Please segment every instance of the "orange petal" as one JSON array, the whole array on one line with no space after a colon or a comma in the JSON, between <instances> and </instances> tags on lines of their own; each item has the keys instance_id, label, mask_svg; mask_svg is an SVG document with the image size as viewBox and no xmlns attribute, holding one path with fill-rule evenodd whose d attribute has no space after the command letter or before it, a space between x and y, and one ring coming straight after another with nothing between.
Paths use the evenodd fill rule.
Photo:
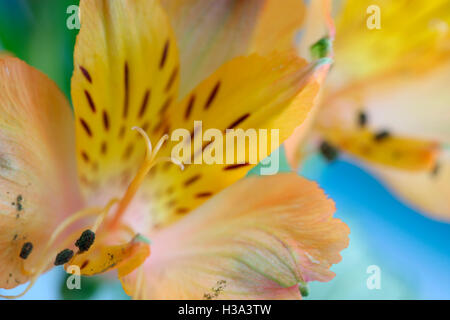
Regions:
<instances>
[{"instance_id":1,"label":"orange petal","mask_svg":"<svg viewBox=\"0 0 450 320\"><path fill-rule=\"evenodd\" d=\"M82 201L77 182L75 158L75 146L73 116L67 100L54 83L43 74L16 58L0 57L0 231L0 288L12 288L29 280L26 271L35 266L53 230L62 220L80 207ZM26 260L20 258L21 249L27 241L34 247Z\"/></svg>"},{"instance_id":2,"label":"orange petal","mask_svg":"<svg viewBox=\"0 0 450 320\"><path fill-rule=\"evenodd\" d=\"M347 246L349 230L347 226L339 220L332 217L334 205L317 185L294 174L281 174L276 176L254 177L241 180L212 199L186 218L152 237L152 257L144 264L145 272L139 276L137 271L122 279L126 292L138 298L149 299L202 299L211 297L221 299L260 299L301 298L297 285L302 282L331 280L334 274L329 269L332 264L338 263L341 259L339 252Z\"/></svg>"},{"instance_id":3,"label":"orange petal","mask_svg":"<svg viewBox=\"0 0 450 320\"><path fill-rule=\"evenodd\" d=\"M292 49L295 45L295 37L303 25L307 8L302 0L284 0L282 4L277 0L266 0L259 17L257 26L254 32L252 44L250 52L257 52L261 54L269 54L275 50L280 51L286 51Z\"/></svg>"}]
</instances>

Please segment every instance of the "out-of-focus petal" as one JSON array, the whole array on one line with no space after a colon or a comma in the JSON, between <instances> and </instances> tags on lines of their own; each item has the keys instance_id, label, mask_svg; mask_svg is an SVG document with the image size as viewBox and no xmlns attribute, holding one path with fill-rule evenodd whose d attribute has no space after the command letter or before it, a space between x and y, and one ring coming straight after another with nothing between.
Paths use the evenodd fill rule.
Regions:
<instances>
[{"instance_id":1,"label":"out-of-focus petal","mask_svg":"<svg viewBox=\"0 0 450 320\"><path fill-rule=\"evenodd\" d=\"M382 166L371 166L369 169L377 175L398 195L414 207L433 218L444 221L450 222L450 158L448 154L444 154L439 161L433 170L417 172L412 172L397 170L393 168Z\"/></svg>"},{"instance_id":2,"label":"out-of-focus petal","mask_svg":"<svg viewBox=\"0 0 450 320\"><path fill-rule=\"evenodd\" d=\"M259 16L256 28L253 34L252 43L250 47L250 52L256 52L262 54L269 54L275 51L284 51L289 50L295 46L296 35L302 28L307 11L307 7L302 0L284 0L281 6L280 0L265 0L264 5Z\"/></svg>"},{"instance_id":3,"label":"out-of-focus petal","mask_svg":"<svg viewBox=\"0 0 450 320\"><path fill-rule=\"evenodd\" d=\"M210 298L227 299L266 299L301 298L297 285L302 282L330 280L334 274L329 269L332 264L338 263L341 259L339 252L347 246L349 230L345 224L332 216L335 209L333 203L316 184L294 174L282 174L273 176L247 178L238 182L215 197L185 219L155 235L152 239L152 255L144 265L145 271L139 278L138 271L122 279L126 291L135 297L147 299L206 299Z\"/></svg>"},{"instance_id":4,"label":"out-of-focus petal","mask_svg":"<svg viewBox=\"0 0 450 320\"><path fill-rule=\"evenodd\" d=\"M254 52L267 54L275 50L282 51L293 47L295 31L299 29L303 21L304 13L304 5L302 0L284 0L282 5L276 0L248 0L244 1L234 0L163 0L163 4L168 13L177 36L178 45L180 49L181 69L181 97L186 94L223 64L238 56L247 55Z\"/></svg>"},{"instance_id":5,"label":"out-of-focus petal","mask_svg":"<svg viewBox=\"0 0 450 320\"><path fill-rule=\"evenodd\" d=\"M1 57L0 62L0 228L0 288L12 288L29 280L26 270L36 266L54 228L65 218L78 209L82 202L77 181L75 157L75 145L73 116L67 100L54 83L43 74L15 58ZM25 260L19 256L25 243L31 243L32 249Z\"/></svg>"},{"instance_id":6,"label":"out-of-focus petal","mask_svg":"<svg viewBox=\"0 0 450 320\"><path fill-rule=\"evenodd\" d=\"M450 59L450 33L448 29L450 22L450 2L446 0L425 1L417 0L408 1L384 0L352 0L343 2L342 11L338 13L337 24L337 36L335 45L336 61L334 84L338 87L344 86L350 82L366 82L381 76L385 78L401 73L419 73L439 66L441 62ZM380 23L376 29L376 22Z\"/></svg>"},{"instance_id":7,"label":"out-of-focus petal","mask_svg":"<svg viewBox=\"0 0 450 320\"><path fill-rule=\"evenodd\" d=\"M347 130L336 127L325 129L320 131L324 139L336 147L370 163L383 165L407 171L430 171L434 166L438 156L439 144L423 140L397 136L393 136L390 132L384 131L378 133L366 129L354 130Z\"/></svg>"},{"instance_id":8,"label":"out-of-focus petal","mask_svg":"<svg viewBox=\"0 0 450 320\"><path fill-rule=\"evenodd\" d=\"M334 58L333 48L335 29L332 17L332 4L330 0L317 0L309 3L303 32L298 46L298 50L301 56L308 57L315 59L318 57L313 57L312 52L314 47L318 48L320 53L330 58ZM316 118L320 111L320 105L323 95L323 86L332 64L323 69L317 75L316 79L321 88L314 102L314 106L305 120L300 126L296 128L291 136L284 143L287 159L292 169L297 169L302 159L306 154L304 148L304 144L310 136L316 121Z\"/></svg>"}]
</instances>

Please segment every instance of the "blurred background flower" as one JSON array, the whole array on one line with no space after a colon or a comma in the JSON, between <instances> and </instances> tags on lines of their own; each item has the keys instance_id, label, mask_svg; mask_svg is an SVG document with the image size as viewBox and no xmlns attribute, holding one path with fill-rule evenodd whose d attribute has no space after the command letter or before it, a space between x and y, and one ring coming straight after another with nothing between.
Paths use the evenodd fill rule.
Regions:
<instances>
[{"instance_id":1,"label":"blurred background flower","mask_svg":"<svg viewBox=\"0 0 450 320\"><path fill-rule=\"evenodd\" d=\"M450 299L450 224L439 222L426 217L423 212L413 209L401 202L375 178L363 169L354 164L353 158L343 157L329 164L318 152L313 152L303 163L300 173L308 178L317 181L337 204L337 216L347 223L352 231L349 249L343 250L343 261L332 269L338 274L330 283L314 283L310 286L308 299ZM16 56L42 71L55 81L70 100L70 83L73 67L73 47L78 30L69 30L65 24L68 17L67 8L71 5L78 5L78 0L0 0L0 51ZM66 276L61 267L45 274L24 298L31 299L128 299L119 283L106 277L82 278L82 290L68 290L65 284ZM366 282L373 275L367 271L369 266L378 266L380 271L380 288L370 290ZM448 100L441 121L450 114ZM22 290L22 286L12 290L11 295ZM340 63L352 63L352 53L349 60ZM433 102L434 96L428 96L428 102ZM287 160L282 170L288 171ZM358 66L353 62L352 69L358 70ZM375 56L383 56L383 52L378 52ZM362 18L367 13L363 7ZM444 30L445 26L441 24L439 30Z\"/></svg>"}]
</instances>

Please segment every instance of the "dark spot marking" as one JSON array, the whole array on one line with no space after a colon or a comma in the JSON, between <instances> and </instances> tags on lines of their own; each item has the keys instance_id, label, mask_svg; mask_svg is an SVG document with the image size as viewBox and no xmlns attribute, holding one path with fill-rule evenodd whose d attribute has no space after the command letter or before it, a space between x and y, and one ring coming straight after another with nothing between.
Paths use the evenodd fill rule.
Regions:
<instances>
[{"instance_id":1,"label":"dark spot marking","mask_svg":"<svg viewBox=\"0 0 450 320\"><path fill-rule=\"evenodd\" d=\"M128 160L131 156L133 152L134 148L134 145L131 141L130 143L125 150L123 156L123 160Z\"/></svg>"},{"instance_id":2,"label":"dark spot marking","mask_svg":"<svg viewBox=\"0 0 450 320\"><path fill-rule=\"evenodd\" d=\"M192 177L184 182L184 186L186 187L192 184L197 181L201 178L201 175L199 174L197 175L196 175Z\"/></svg>"},{"instance_id":3,"label":"dark spot marking","mask_svg":"<svg viewBox=\"0 0 450 320\"><path fill-rule=\"evenodd\" d=\"M367 115L364 111L360 111L358 115L358 122L359 128L360 126L362 128L366 126L368 121L367 116Z\"/></svg>"},{"instance_id":4,"label":"dark spot marking","mask_svg":"<svg viewBox=\"0 0 450 320\"><path fill-rule=\"evenodd\" d=\"M90 83L92 83L92 78L89 72L82 66L78 67L80 68L80 70L84 76L88 81Z\"/></svg>"},{"instance_id":5,"label":"dark spot marking","mask_svg":"<svg viewBox=\"0 0 450 320\"><path fill-rule=\"evenodd\" d=\"M0 169L5 170L11 170L12 168L10 162L6 159L2 157L0 157ZM7 193L9 194L8 191Z\"/></svg>"},{"instance_id":6,"label":"dark spot marking","mask_svg":"<svg viewBox=\"0 0 450 320\"><path fill-rule=\"evenodd\" d=\"M248 112L247 114L246 114L242 116L231 124L232 125L229 125L228 129L233 129L246 120L250 115Z\"/></svg>"},{"instance_id":7,"label":"dark spot marking","mask_svg":"<svg viewBox=\"0 0 450 320\"><path fill-rule=\"evenodd\" d=\"M162 166L162 170L165 171L167 171L170 167L171 169L171 162L165 162Z\"/></svg>"},{"instance_id":8,"label":"dark spot marking","mask_svg":"<svg viewBox=\"0 0 450 320\"><path fill-rule=\"evenodd\" d=\"M57 266L62 265L70 261L72 258L74 254L74 253L72 250L68 249L64 249L64 250L57 254L56 259L55 257L54 265Z\"/></svg>"},{"instance_id":9,"label":"dark spot marking","mask_svg":"<svg viewBox=\"0 0 450 320\"><path fill-rule=\"evenodd\" d=\"M164 124L164 119L161 119L153 129L152 132L155 133L159 131L162 127Z\"/></svg>"},{"instance_id":10,"label":"dark spot marking","mask_svg":"<svg viewBox=\"0 0 450 320\"><path fill-rule=\"evenodd\" d=\"M177 201L173 199L171 200L167 203L167 207L169 208L173 208L177 203Z\"/></svg>"},{"instance_id":11,"label":"dark spot marking","mask_svg":"<svg viewBox=\"0 0 450 320\"><path fill-rule=\"evenodd\" d=\"M171 75L165 88L165 91L166 93L170 91L178 75L179 69L178 65L177 67L175 67Z\"/></svg>"},{"instance_id":12,"label":"dark spot marking","mask_svg":"<svg viewBox=\"0 0 450 320\"><path fill-rule=\"evenodd\" d=\"M179 214L185 214L189 212L189 209L187 208L179 208L175 211Z\"/></svg>"},{"instance_id":13,"label":"dark spot marking","mask_svg":"<svg viewBox=\"0 0 450 320\"><path fill-rule=\"evenodd\" d=\"M85 151L82 151L81 154L82 157L85 162L88 163L90 162L90 159L88 155Z\"/></svg>"},{"instance_id":14,"label":"dark spot marking","mask_svg":"<svg viewBox=\"0 0 450 320\"><path fill-rule=\"evenodd\" d=\"M103 124L106 131L108 131L110 127L109 118L108 114L106 110L104 110L103 113Z\"/></svg>"},{"instance_id":15,"label":"dark spot marking","mask_svg":"<svg viewBox=\"0 0 450 320\"><path fill-rule=\"evenodd\" d=\"M168 108L172 102L173 98L172 97L168 97L167 99L161 108L159 112L160 114L164 114L165 112Z\"/></svg>"},{"instance_id":16,"label":"dark spot marking","mask_svg":"<svg viewBox=\"0 0 450 320\"><path fill-rule=\"evenodd\" d=\"M186 120L189 119L190 116L194 105L195 103L196 96L194 95L193 94L190 98L188 103L186 109L184 117Z\"/></svg>"},{"instance_id":17,"label":"dark spot marking","mask_svg":"<svg viewBox=\"0 0 450 320\"><path fill-rule=\"evenodd\" d=\"M242 164L238 164L226 166L224 169L225 171L238 169L251 165L248 163L244 163Z\"/></svg>"},{"instance_id":18,"label":"dark spot marking","mask_svg":"<svg viewBox=\"0 0 450 320\"><path fill-rule=\"evenodd\" d=\"M33 244L31 242L28 242L24 243L21 250L19 255L20 257L20 258L24 259L24 260L28 258L28 257L31 253L33 249Z\"/></svg>"},{"instance_id":19,"label":"dark spot marking","mask_svg":"<svg viewBox=\"0 0 450 320\"><path fill-rule=\"evenodd\" d=\"M89 260L85 260L80 267L80 270L82 270L89 264Z\"/></svg>"},{"instance_id":20,"label":"dark spot marking","mask_svg":"<svg viewBox=\"0 0 450 320\"><path fill-rule=\"evenodd\" d=\"M196 194L196 198L205 198L210 197L214 194L211 192L204 192Z\"/></svg>"},{"instance_id":21,"label":"dark spot marking","mask_svg":"<svg viewBox=\"0 0 450 320\"><path fill-rule=\"evenodd\" d=\"M96 107L92 97L88 91L86 89L84 92L90 108L94 114L95 112L96 114Z\"/></svg>"},{"instance_id":22,"label":"dark spot marking","mask_svg":"<svg viewBox=\"0 0 450 320\"><path fill-rule=\"evenodd\" d=\"M93 135L91 130L89 126L84 119L81 118L79 119L82 126L89 137L92 137Z\"/></svg>"},{"instance_id":23,"label":"dark spot marking","mask_svg":"<svg viewBox=\"0 0 450 320\"><path fill-rule=\"evenodd\" d=\"M128 115L129 103L129 69L128 64L129 63L125 62L124 69L124 105L123 116L125 119Z\"/></svg>"},{"instance_id":24,"label":"dark spot marking","mask_svg":"<svg viewBox=\"0 0 450 320\"><path fill-rule=\"evenodd\" d=\"M146 111L148 104L150 98L151 92L150 90L147 90L144 95L144 97L141 106L138 116L138 118L142 118Z\"/></svg>"},{"instance_id":25,"label":"dark spot marking","mask_svg":"<svg viewBox=\"0 0 450 320\"><path fill-rule=\"evenodd\" d=\"M124 126L122 126L119 132L119 139L123 139L125 135L125 132L126 130Z\"/></svg>"},{"instance_id":26,"label":"dark spot marking","mask_svg":"<svg viewBox=\"0 0 450 320\"><path fill-rule=\"evenodd\" d=\"M170 42L171 41L167 40L164 47L160 62L159 68L162 69L164 68L168 55L170 47Z\"/></svg>"},{"instance_id":27,"label":"dark spot marking","mask_svg":"<svg viewBox=\"0 0 450 320\"><path fill-rule=\"evenodd\" d=\"M207 147L212 144L215 140L215 139L212 140L206 143L202 146L202 152L204 152Z\"/></svg>"},{"instance_id":28,"label":"dark spot marking","mask_svg":"<svg viewBox=\"0 0 450 320\"><path fill-rule=\"evenodd\" d=\"M166 124L166 125L163 130L163 135L167 135L166 134L170 136L170 134L169 134L171 129L169 124Z\"/></svg>"},{"instance_id":29,"label":"dark spot marking","mask_svg":"<svg viewBox=\"0 0 450 320\"><path fill-rule=\"evenodd\" d=\"M338 157L339 153L338 149L329 143L325 141L323 141L320 146L319 150L322 155L328 162L332 162L333 161Z\"/></svg>"},{"instance_id":30,"label":"dark spot marking","mask_svg":"<svg viewBox=\"0 0 450 320\"><path fill-rule=\"evenodd\" d=\"M145 122L142 126L142 128L146 133L147 131L148 130L150 126L149 122Z\"/></svg>"},{"instance_id":31,"label":"dark spot marking","mask_svg":"<svg viewBox=\"0 0 450 320\"><path fill-rule=\"evenodd\" d=\"M211 92L206 103L204 108L205 110L209 109L217 96L218 93L221 85L221 83L219 80Z\"/></svg>"},{"instance_id":32,"label":"dark spot marking","mask_svg":"<svg viewBox=\"0 0 450 320\"><path fill-rule=\"evenodd\" d=\"M441 167L440 163L436 163L433 169L432 170L432 176L436 177L439 174Z\"/></svg>"},{"instance_id":33,"label":"dark spot marking","mask_svg":"<svg viewBox=\"0 0 450 320\"><path fill-rule=\"evenodd\" d=\"M376 142L380 142L385 140L389 138L391 136L389 132L385 130L383 130L375 134L374 139Z\"/></svg>"},{"instance_id":34,"label":"dark spot marking","mask_svg":"<svg viewBox=\"0 0 450 320\"><path fill-rule=\"evenodd\" d=\"M107 152L107 144L105 140L101 145L101 152L104 156Z\"/></svg>"},{"instance_id":35,"label":"dark spot marking","mask_svg":"<svg viewBox=\"0 0 450 320\"><path fill-rule=\"evenodd\" d=\"M95 240L95 233L88 229L83 232L80 237L75 243L75 246L79 248L79 252L82 253L89 250L90 246L91 247Z\"/></svg>"}]
</instances>

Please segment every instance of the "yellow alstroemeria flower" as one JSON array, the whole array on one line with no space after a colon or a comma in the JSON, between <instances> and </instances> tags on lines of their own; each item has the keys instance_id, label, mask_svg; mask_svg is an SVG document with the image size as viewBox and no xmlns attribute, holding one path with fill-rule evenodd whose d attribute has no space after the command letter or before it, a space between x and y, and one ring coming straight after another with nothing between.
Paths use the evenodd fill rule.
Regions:
<instances>
[{"instance_id":1,"label":"yellow alstroemeria flower","mask_svg":"<svg viewBox=\"0 0 450 320\"><path fill-rule=\"evenodd\" d=\"M337 23L334 51L335 64L324 89L320 107L314 109L315 119L309 119L308 124L297 129L296 135L287 142L287 153L292 165L297 166L305 151L311 146L304 148L305 141L316 145L323 140L322 150L332 158L337 148L361 160L364 165L387 183L395 193L412 205L435 218L450 222L450 156L448 147L450 142L450 93L447 88L450 81L450 2L446 0L420 1L378 0L374 1L346 0L341 7L336 7Z\"/></svg>"},{"instance_id":2,"label":"yellow alstroemeria flower","mask_svg":"<svg viewBox=\"0 0 450 320\"><path fill-rule=\"evenodd\" d=\"M171 159L176 165L161 162L170 158L173 142L168 142L166 134L177 128L188 129L195 143L201 137L194 128L194 120L203 120L203 128L279 129L282 141L304 120L312 105L328 65L328 60L308 63L293 53L289 39L302 23L303 1L286 1L286 6L278 7L275 1L167 1L147 0L81 0L80 7L82 26L76 42L72 93L75 115L54 83L41 73L15 58L2 57L0 63L0 288L11 288L30 280L30 287L38 276L54 264L65 264L67 270L78 266L82 275L92 275L116 269L127 293L136 298L150 299L257 298L302 298L298 288L311 280L327 281L335 275L328 268L341 260L339 252L347 246L349 230L344 223L332 217L334 205L317 185L292 173L242 179L253 165L248 163L218 165L192 164L185 167L177 160Z\"/></svg>"}]
</instances>

